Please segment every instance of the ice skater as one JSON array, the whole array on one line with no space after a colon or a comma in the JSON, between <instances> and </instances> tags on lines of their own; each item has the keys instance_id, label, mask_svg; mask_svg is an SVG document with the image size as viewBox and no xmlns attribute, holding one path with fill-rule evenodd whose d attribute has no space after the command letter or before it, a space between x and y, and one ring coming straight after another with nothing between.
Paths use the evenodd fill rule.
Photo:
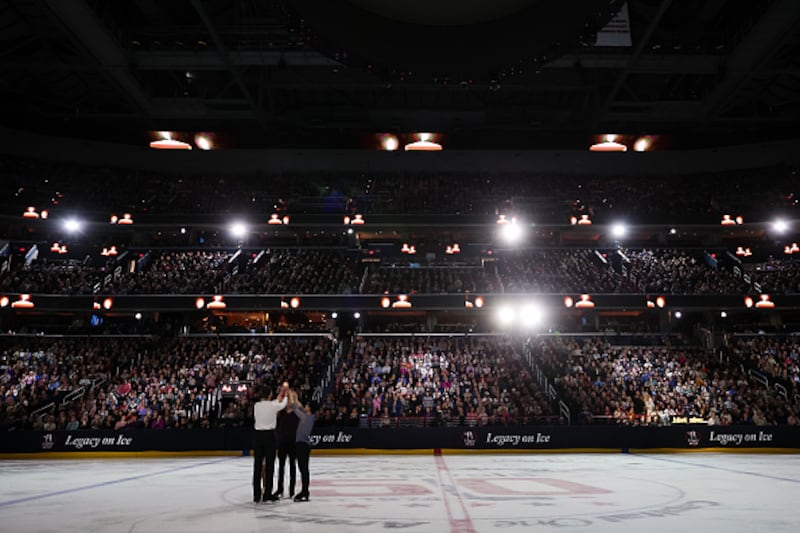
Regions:
<instances>
[{"instance_id":1,"label":"ice skater","mask_svg":"<svg viewBox=\"0 0 800 533\"><path fill-rule=\"evenodd\" d=\"M301 491L295 496L293 501L298 502L305 502L309 501L309 483L310 479L309 470L309 464L311 449L311 434L315 420L310 403L304 407L298 402L298 397L296 391L289 391L291 408L299 419L296 435L295 454L300 472L301 478Z\"/></svg>"}]
</instances>

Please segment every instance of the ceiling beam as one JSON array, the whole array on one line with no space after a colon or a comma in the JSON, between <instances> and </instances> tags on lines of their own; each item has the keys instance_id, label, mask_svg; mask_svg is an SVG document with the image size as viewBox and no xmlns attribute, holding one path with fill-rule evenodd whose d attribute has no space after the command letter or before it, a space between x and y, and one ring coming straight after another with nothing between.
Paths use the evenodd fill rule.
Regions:
<instances>
[{"instance_id":1,"label":"ceiling beam","mask_svg":"<svg viewBox=\"0 0 800 533\"><path fill-rule=\"evenodd\" d=\"M676 55L654 54L641 55L631 66L631 55L598 51L564 55L544 65L543 69L572 69L579 65L585 68L596 69L622 69L629 68L631 73L654 74L686 74L717 75L724 62L724 58L718 55L685 53ZM189 71L212 70L229 70L221 55L213 51L163 50L139 50L132 54L134 64L138 70L185 70ZM229 52L229 58L234 65L241 67L266 67L283 65L287 67L322 67L329 68L342 67L342 64L315 50L244 50Z\"/></svg>"},{"instance_id":2,"label":"ceiling beam","mask_svg":"<svg viewBox=\"0 0 800 533\"><path fill-rule=\"evenodd\" d=\"M599 122L607 112L610 105L615 99L625 83L634 66L637 62L643 51L649 42L664 15L672 3L672 0L662 0L657 10L644 33L635 46L626 66L618 75L615 82L595 116L595 122Z\"/></svg>"},{"instance_id":3,"label":"ceiling beam","mask_svg":"<svg viewBox=\"0 0 800 533\"><path fill-rule=\"evenodd\" d=\"M139 70L229 70L228 65L223 57L217 52L211 51L145 50L134 52L133 57L134 63ZM228 58L231 64L238 67L263 66L265 67L283 65L287 67L296 66L309 67L340 67L341 63L335 61L316 51L310 50L257 50L249 51L228 51Z\"/></svg>"},{"instance_id":4,"label":"ceiling beam","mask_svg":"<svg viewBox=\"0 0 800 533\"><path fill-rule=\"evenodd\" d=\"M783 41L788 33L792 32L800 19L800 0L776 0L729 56L725 66L725 75L714 91L706 101L705 120L710 121L728 105L737 92L760 68L764 66Z\"/></svg>"},{"instance_id":5,"label":"ceiling beam","mask_svg":"<svg viewBox=\"0 0 800 533\"><path fill-rule=\"evenodd\" d=\"M141 113L148 115L150 111L150 102L145 92L128 68L128 59L116 40L110 34L104 25L84 0L78 0L67 2L60 0L44 0L51 11L60 21L73 39L79 42L86 54L90 56L100 64L107 75L121 91L127 100Z\"/></svg>"},{"instance_id":6,"label":"ceiling beam","mask_svg":"<svg viewBox=\"0 0 800 533\"><path fill-rule=\"evenodd\" d=\"M215 45L220 58L232 75L243 96L250 106L253 116L265 132L268 131L269 127L263 112L249 90L240 70L236 64L232 60L227 48L222 40L206 10L202 0L192 0L192 4L212 39Z\"/></svg>"}]
</instances>

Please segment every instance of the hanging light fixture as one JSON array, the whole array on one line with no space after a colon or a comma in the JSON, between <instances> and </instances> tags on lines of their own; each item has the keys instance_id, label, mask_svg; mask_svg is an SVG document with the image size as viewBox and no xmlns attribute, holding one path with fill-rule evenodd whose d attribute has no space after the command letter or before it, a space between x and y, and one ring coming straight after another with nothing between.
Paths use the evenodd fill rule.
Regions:
<instances>
[{"instance_id":1,"label":"hanging light fixture","mask_svg":"<svg viewBox=\"0 0 800 533\"><path fill-rule=\"evenodd\" d=\"M159 132L161 139L149 143L150 147L155 149L178 150L191 150L192 146L188 143L172 139L172 134L169 132L163 131L165 132Z\"/></svg>"},{"instance_id":2,"label":"hanging light fixture","mask_svg":"<svg viewBox=\"0 0 800 533\"><path fill-rule=\"evenodd\" d=\"M590 151L597 152L627 152L627 146L623 144L616 142L619 136L615 134L605 134L600 143L596 143L590 146Z\"/></svg>"},{"instance_id":3,"label":"hanging light fixture","mask_svg":"<svg viewBox=\"0 0 800 533\"><path fill-rule=\"evenodd\" d=\"M434 137L432 133L418 133L417 138L418 140L405 145L405 151L442 151L442 145L433 141Z\"/></svg>"}]
</instances>

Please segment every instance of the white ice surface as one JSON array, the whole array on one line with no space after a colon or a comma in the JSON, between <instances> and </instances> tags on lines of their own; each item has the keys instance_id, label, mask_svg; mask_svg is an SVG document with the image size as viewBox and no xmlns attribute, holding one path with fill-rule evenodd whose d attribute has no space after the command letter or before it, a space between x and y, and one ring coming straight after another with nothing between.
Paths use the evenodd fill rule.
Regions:
<instances>
[{"instance_id":1,"label":"white ice surface","mask_svg":"<svg viewBox=\"0 0 800 533\"><path fill-rule=\"evenodd\" d=\"M587 454L412 456L320 456L311 458L311 502L297 504L285 499L275 504L252 504L251 474L252 457L212 457L206 458L0 461L0 532L248 532L322 532L375 531L442 532L537 531L636 532L656 533L680 531L719 532L800 532L800 455L748 455L692 453L659 455Z\"/></svg>"}]
</instances>

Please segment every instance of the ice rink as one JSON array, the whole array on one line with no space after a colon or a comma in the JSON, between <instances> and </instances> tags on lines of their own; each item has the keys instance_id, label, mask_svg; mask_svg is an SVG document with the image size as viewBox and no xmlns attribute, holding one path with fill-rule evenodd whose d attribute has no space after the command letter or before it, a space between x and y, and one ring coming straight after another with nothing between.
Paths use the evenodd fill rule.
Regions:
<instances>
[{"instance_id":1,"label":"ice rink","mask_svg":"<svg viewBox=\"0 0 800 533\"><path fill-rule=\"evenodd\" d=\"M800 455L677 454L589 454L312 456L310 503L293 503L288 498L276 503L251 503L251 457L162 458L0 461L0 531L11 532L246 532L329 532L398 530L412 532L564 531L617 532L621 531L672 532L682 530L708 532L795 532L800 530Z\"/></svg>"}]
</instances>

